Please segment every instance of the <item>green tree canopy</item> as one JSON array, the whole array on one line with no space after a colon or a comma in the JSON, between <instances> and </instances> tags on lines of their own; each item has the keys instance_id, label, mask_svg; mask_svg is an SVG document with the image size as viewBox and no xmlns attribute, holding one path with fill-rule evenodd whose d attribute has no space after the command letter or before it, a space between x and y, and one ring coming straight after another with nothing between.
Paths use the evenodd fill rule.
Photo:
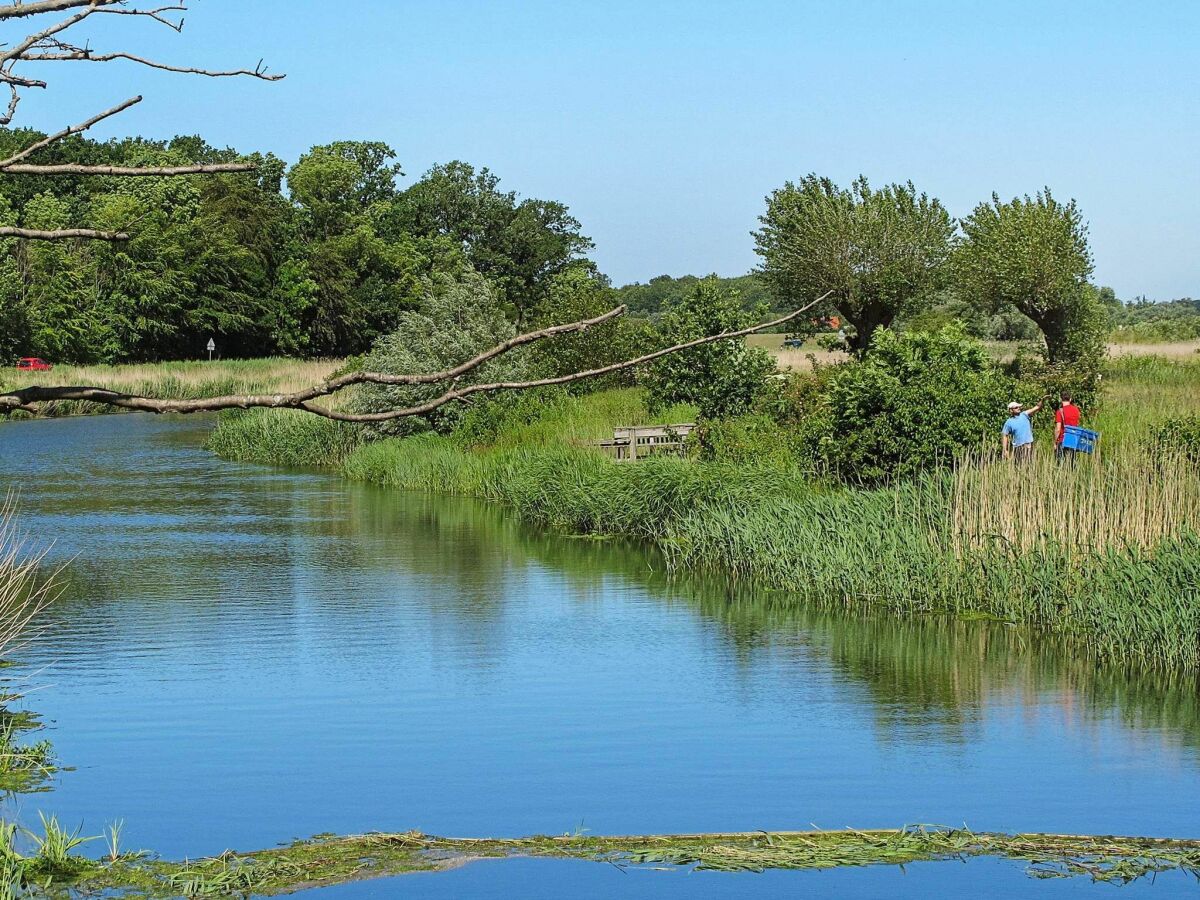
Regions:
<instances>
[{"instance_id":1,"label":"green tree canopy","mask_svg":"<svg viewBox=\"0 0 1200 900\"><path fill-rule=\"evenodd\" d=\"M433 167L422 179L402 193L388 215L388 228L442 243L444 248L461 253L473 269L493 282L519 329L535 319L552 278L581 261L593 245L564 204L534 199L519 200L515 192L500 191L498 178L486 168L478 170L465 162L457 161Z\"/></svg>"},{"instance_id":2,"label":"green tree canopy","mask_svg":"<svg viewBox=\"0 0 1200 900\"><path fill-rule=\"evenodd\" d=\"M651 407L661 408L678 402L699 406L701 416L714 419L740 415L749 411L765 387L767 377L777 370L774 361L762 348L749 347L744 340L723 340L666 356L652 363L643 378ZM706 279L697 283L690 293L666 309L657 324L658 344L668 346L747 327L761 321L761 311L746 312L737 293L722 289L716 279Z\"/></svg>"},{"instance_id":3,"label":"green tree canopy","mask_svg":"<svg viewBox=\"0 0 1200 900\"><path fill-rule=\"evenodd\" d=\"M850 346L861 354L869 349L875 329L889 326L899 316L917 311L943 282L954 223L939 201L915 190L911 182L872 189L864 176L854 181L849 189L840 188L829 179L810 174L797 183L789 182L768 197L766 213L760 219L762 226L755 234L756 250L762 258L760 272L782 304L793 307L832 290L832 305L855 329Z\"/></svg>"},{"instance_id":4,"label":"green tree canopy","mask_svg":"<svg viewBox=\"0 0 1200 900\"><path fill-rule=\"evenodd\" d=\"M1049 362L1056 363L1071 358L1071 333L1086 324L1099 300L1086 290L1093 263L1087 240L1087 230L1074 199L1065 204L1056 201L1048 188L1031 198L1027 196L1003 203L995 193L990 203L981 203L962 223L963 232L954 256L956 278L963 291L995 311L1010 304L1034 321L1045 335Z\"/></svg>"}]
</instances>

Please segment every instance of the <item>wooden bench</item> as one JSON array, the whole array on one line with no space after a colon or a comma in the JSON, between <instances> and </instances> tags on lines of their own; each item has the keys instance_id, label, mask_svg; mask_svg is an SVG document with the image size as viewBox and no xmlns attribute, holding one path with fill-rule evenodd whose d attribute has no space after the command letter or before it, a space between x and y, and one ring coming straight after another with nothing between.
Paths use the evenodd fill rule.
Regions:
<instances>
[{"instance_id":1,"label":"wooden bench","mask_svg":"<svg viewBox=\"0 0 1200 900\"><path fill-rule=\"evenodd\" d=\"M668 452L682 454L688 434L696 427L694 423L679 423L670 425L615 427L612 440L601 441L600 446L613 454L618 461L635 461L639 458L658 453Z\"/></svg>"}]
</instances>

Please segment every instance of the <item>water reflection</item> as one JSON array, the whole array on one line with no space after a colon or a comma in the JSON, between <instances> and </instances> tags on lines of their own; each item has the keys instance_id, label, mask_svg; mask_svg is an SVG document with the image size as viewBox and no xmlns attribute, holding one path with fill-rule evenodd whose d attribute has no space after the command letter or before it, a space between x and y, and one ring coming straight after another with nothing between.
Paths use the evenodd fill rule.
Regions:
<instances>
[{"instance_id":1,"label":"water reflection","mask_svg":"<svg viewBox=\"0 0 1200 900\"><path fill-rule=\"evenodd\" d=\"M787 596L700 577L670 579L656 555L620 542L569 539L523 528L501 509L463 500L386 491L317 474L228 465L202 452L205 422L129 416L0 425L1 485L21 488L26 527L70 565L70 587L47 632L27 656L49 681L33 702L56 723L52 736L65 760L78 766L39 807L93 827L123 817L133 842L178 855L262 845L315 832L419 827L432 832L515 834L585 827L614 832L970 822L975 827L1174 834L1195 830L1191 799L1200 791L1200 717L1195 680L1095 671L1050 645L1003 626L787 607Z\"/></svg>"}]
</instances>

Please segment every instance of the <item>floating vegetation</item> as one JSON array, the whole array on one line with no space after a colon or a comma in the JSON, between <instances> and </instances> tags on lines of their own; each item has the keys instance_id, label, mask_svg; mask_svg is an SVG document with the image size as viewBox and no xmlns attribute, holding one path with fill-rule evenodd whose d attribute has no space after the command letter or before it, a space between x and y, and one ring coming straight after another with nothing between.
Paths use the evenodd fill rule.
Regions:
<instances>
[{"instance_id":1,"label":"floating vegetation","mask_svg":"<svg viewBox=\"0 0 1200 900\"><path fill-rule=\"evenodd\" d=\"M52 819L43 821L45 837L35 838L41 849L36 856L23 857L14 850L15 828L6 825L0 843L1 875L14 890L8 894L0 884L0 897L36 896L71 890L132 897L212 897L275 894L369 878L450 868L480 858L530 857L593 860L616 865L755 873L771 869L818 869L993 857L1023 862L1032 878L1083 877L1099 882L1126 884L1147 875L1178 869L1200 878L1200 840L1083 835L982 833L935 826L911 826L895 830L725 833L615 836L567 835L508 839L438 837L416 832L339 837L321 836L275 849L176 862L151 859L143 854L120 854L97 861L68 854L81 838L67 833ZM52 851L44 852L48 842L56 844Z\"/></svg>"}]
</instances>

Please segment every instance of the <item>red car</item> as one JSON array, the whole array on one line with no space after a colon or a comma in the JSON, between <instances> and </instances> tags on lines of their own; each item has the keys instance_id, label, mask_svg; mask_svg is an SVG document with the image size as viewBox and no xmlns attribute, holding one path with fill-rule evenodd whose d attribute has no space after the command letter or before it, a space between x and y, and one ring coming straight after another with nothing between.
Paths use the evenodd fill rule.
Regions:
<instances>
[{"instance_id":1,"label":"red car","mask_svg":"<svg viewBox=\"0 0 1200 900\"><path fill-rule=\"evenodd\" d=\"M21 358L16 365L16 369L24 371L49 371L54 367L49 363L39 358L28 357L30 358Z\"/></svg>"}]
</instances>

